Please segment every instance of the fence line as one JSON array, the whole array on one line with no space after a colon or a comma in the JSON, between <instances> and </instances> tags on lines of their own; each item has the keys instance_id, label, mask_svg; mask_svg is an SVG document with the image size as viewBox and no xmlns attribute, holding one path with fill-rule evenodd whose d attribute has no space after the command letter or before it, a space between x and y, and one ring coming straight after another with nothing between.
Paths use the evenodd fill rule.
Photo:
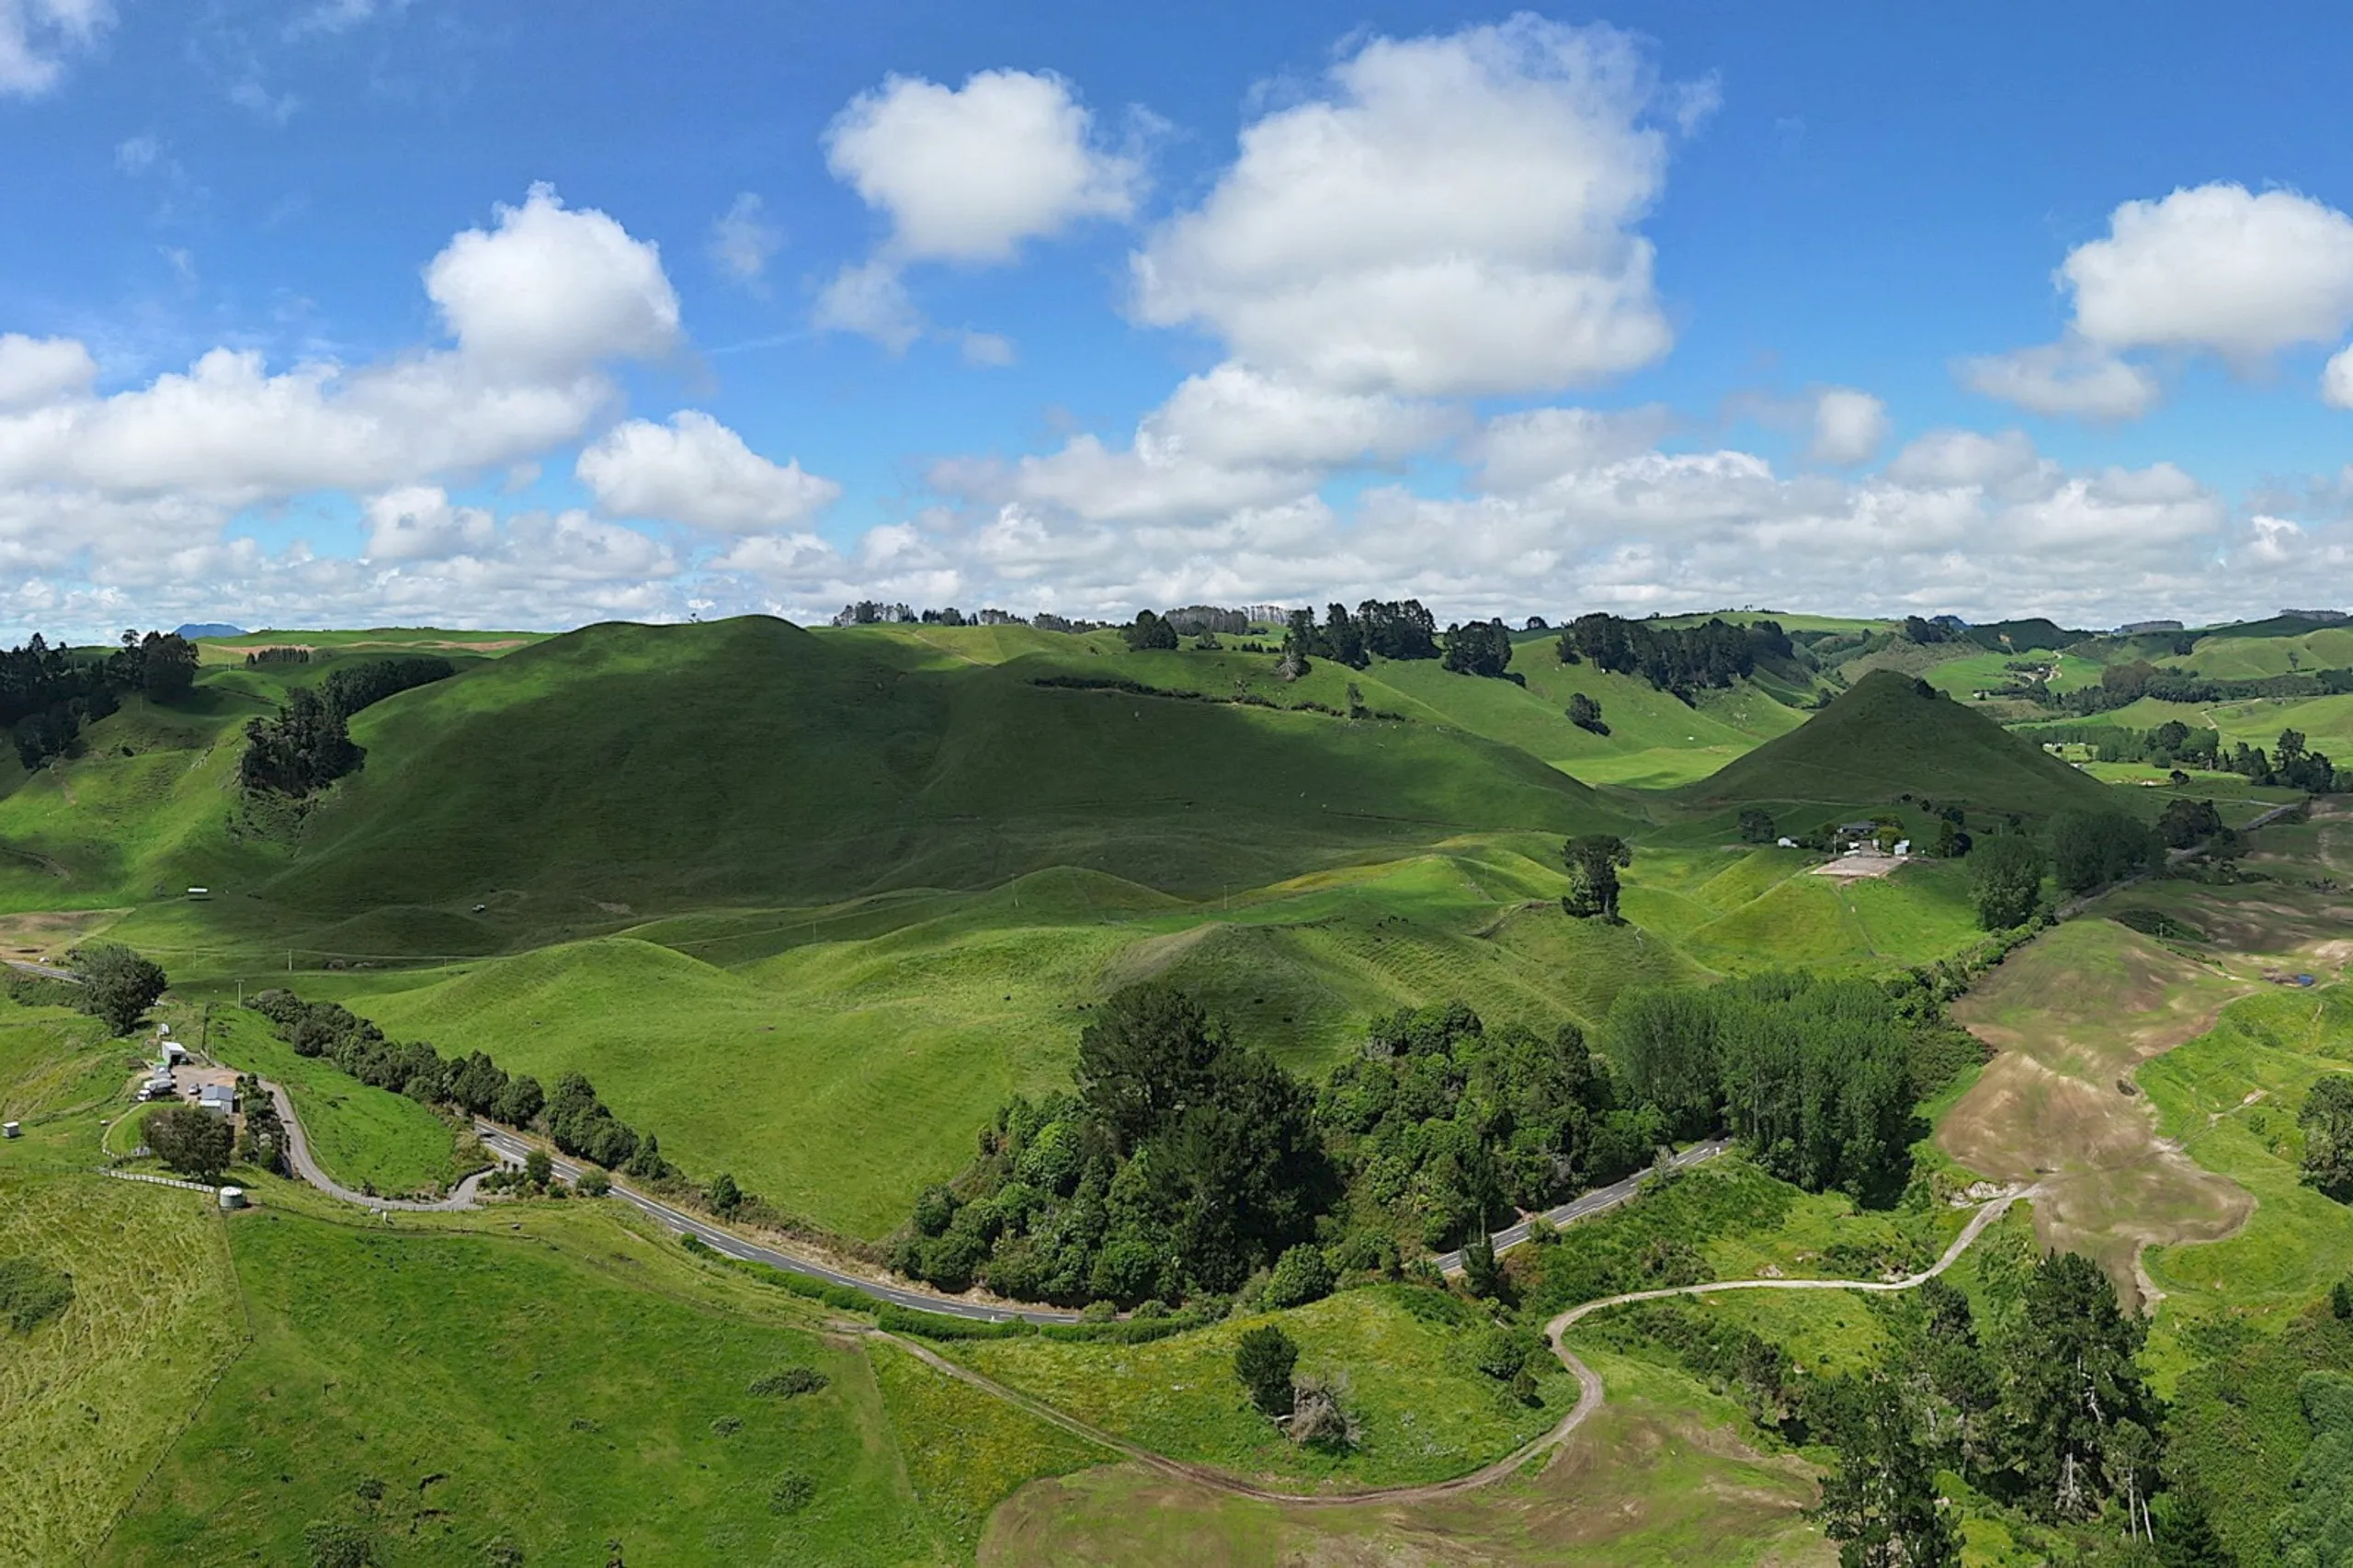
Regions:
<instances>
[{"instance_id":1,"label":"fence line","mask_svg":"<svg viewBox=\"0 0 2353 1568\"><path fill-rule=\"evenodd\" d=\"M219 1187L183 1179L163 1176L151 1174L105 1169L98 1173L116 1179L156 1185L188 1190L218 1194Z\"/></svg>"}]
</instances>

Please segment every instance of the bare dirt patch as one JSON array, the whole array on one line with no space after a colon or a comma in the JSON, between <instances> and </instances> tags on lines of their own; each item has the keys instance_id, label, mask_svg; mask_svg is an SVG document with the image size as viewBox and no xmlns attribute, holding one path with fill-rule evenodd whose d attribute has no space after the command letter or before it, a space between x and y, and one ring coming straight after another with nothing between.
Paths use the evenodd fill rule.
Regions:
<instances>
[{"instance_id":1,"label":"bare dirt patch","mask_svg":"<svg viewBox=\"0 0 2353 1568\"><path fill-rule=\"evenodd\" d=\"M1998 1180L2039 1184L2035 1222L2041 1245L2095 1256L2122 1291L2144 1295L2138 1255L2146 1244L2218 1239L2234 1232L2253 1210L2253 1197L2233 1181L2205 1170L2158 1136L2154 1110L2131 1083L2135 1067L2210 1030L2223 1006L2255 988L2111 922L2087 918L2061 926L2014 955L1953 1009L1956 1019L2002 1051L1938 1129L1937 1145L1970 1169Z\"/></svg>"},{"instance_id":2,"label":"bare dirt patch","mask_svg":"<svg viewBox=\"0 0 2353 1568\"><path fill-rule=\"evenodd\" d=\"M1841 857L1811 868L1811 874L1842 880L1885 878L1900 867L1907 863L1906 859L1890 856L1853 854Z\"/></svg>"},{"instance_id":3,"label":"bare dirt patch","mask_svg":"<svg viewBox=\"0 0 2353 1568\"><path fill-rule=\"evenodd\" d=\"M125 916L128 909L21 913L0 915L0 956L28 960L61 959L66 950Z\"/></svg>"}]
</instances>

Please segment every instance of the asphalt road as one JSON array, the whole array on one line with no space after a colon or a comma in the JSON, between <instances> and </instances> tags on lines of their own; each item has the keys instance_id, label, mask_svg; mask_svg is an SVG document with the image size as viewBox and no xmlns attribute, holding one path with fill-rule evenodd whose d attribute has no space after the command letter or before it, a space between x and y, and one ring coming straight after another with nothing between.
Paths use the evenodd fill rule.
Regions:
<instances>
[{"instance_id":1,"label":"asphalt road","mask_svg":"<svg viewBox=\"0 0 2353 1568\"><path fill-rule=\"evenodd\" d=\"M610 1192L678 1233L693 1235L724 1256L851 1289L870 1298L904 1308L977 1321L1002 1322L1017 1317L1038 1323L1073 1323L1080 1321L1078 1313L1050 1309L998 1307L899 1288L834 1269L810 1259L754 1244L715 1225L635 1191L615 1180ZM535 1146L501 1126L478 1119L475 1130L486 1147L509 1165L519 1165ZM576 1181L588 1166L551 1154L555 1172L568 1181Z\"/></svg>"},{"instance_id":2,"label":"asphalt road","mask_svg":"<svg viewBox=\"0 0 2353 1568\"><path fill-rule=\"evenodd\" d=\"M39 977L74 983L77 977L69 970L32 960L10 959L4 960L8 967Z\"/></svg>"},{"instance_id":3,"label":"asphalt road","mask_svg":"<svg viewBox=\"0 0 2353 1568\"><path fill-rule=\"evenodd\" d=\"M1540 1216L1557 1227L1598 1213L1624 1203L1638 1194L1644 1179L1651 1174L1647 1169L1605 1187L1596 1188ZM1677 1168L1687 1168L1721 1154L1730 1146L1730 1141L1720 1139L1694 1145L1672 1156L1671 1164ZM1491 1235L1489 1242L1497 1255L1528 1241L1529 1221L1524 1221ZM1446 1273L1461 1272L1462 1260L1460 1249L1436 1257L1435 1262Z\"/></svg>"}]
</instances>

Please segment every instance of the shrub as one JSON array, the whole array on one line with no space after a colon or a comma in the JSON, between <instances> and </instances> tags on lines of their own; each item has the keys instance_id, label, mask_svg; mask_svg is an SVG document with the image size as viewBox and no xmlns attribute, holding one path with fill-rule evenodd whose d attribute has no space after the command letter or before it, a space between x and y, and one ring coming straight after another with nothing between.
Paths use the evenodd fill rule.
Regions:
<instances>
[{"instance_id":1,"label":"shrub","mask_svg":"<svg viewBox=\"0 0 2353 1568\"><path fill-rule=\"evenodd\" d=\"M1290 1414L1293 1407L1292 1374L1299 1356L1296 1345L1279 1327L1268 1324L1245 1332L1238 1342L1234 1358L1236 1375L1248 1391L1255 1405L1269 1417Z\"/></svg>"},{"instance_id":2,"label":"shrub","mask_svg":"<svg viewBox=\"0 0 2353 1568\"><path fill-rule=\"evenodd\" d=\"M770 1492L769 1506L771 1513L782 1515L799 1512L808 1506L815 1495L814 1482L803 1472L789 1471L780 1474Z\"/></svg>"},{"instance_id":3,"label":"shrub","mask_svg":"<svg viewBox=\"0 0 2353 1568\"><path fill-rule=\"evenodd\" d=\"M1292 1392L1292 1418L1287 1433L1294 1444L1336 1450L1353 1449L1361 1439L1359 1421L1342 1404L1342 1389L1330 1380L1310 1375L1296 1379Z\"/></svg>"},{"instance_id":4,"label":"shrub","mask_svg":"<svg viewBox=\"0 0 2353 1568\"><path fill-rule=\"evenodd\" d=\"M64 1312L75 1295L70 1276L52 1271L29 1258L0 1259L0 1313L19 1335L28 1335L40 1324Z\"/></svg>"},{"instance_id":5,"label":"shrub","mask_svg":"<svg viewBox=\"0 0 2353 1568\"><path fill-rule=\"evenodd\" d=\"M374 1561L370 1539L356 1526L337 1522L313 1521L303 1528L303 1540L313 1568L366 1568Z\"/></svg>"},{"instance_id":6,"label":"shrub","mask_svg":"<svg viewBox=\"0 0 2353 1568\"><path fill-rule=\"evenodd\" d=\"M1319 1300L1331 1293L1334 1282L1332 1270L1321 1248L1302 1243L1283 1252L1270 1276L1266 1294L1267 1304L1279 1308L1291 1308Z\"/></svg>"},{"instance_id":7,"label":"shrub","mask_svg":"<svg viewBox=\"0 0 2353 1568\"><path fill-rule=\"evenodd\" d=\"M610 1178L602 1169L592 1166L581 1176L575 1186L581 1195L591 1198L600 1198L608 1194L611 1189Z\"/></svg>"},{"instance_id":8,"label":"shrub","mask_svg":"<svg viewBox=\"0 0 2353 1568\"><path fill-rule=\"evenodd\" d=\"M786 1368L756 1380L747 1386L747 1392L756 1396L790 1399L803 1394L821 1391L829 1385L828 1376L812 1368L796 1366Z\"/></svg>"}]
</instances>

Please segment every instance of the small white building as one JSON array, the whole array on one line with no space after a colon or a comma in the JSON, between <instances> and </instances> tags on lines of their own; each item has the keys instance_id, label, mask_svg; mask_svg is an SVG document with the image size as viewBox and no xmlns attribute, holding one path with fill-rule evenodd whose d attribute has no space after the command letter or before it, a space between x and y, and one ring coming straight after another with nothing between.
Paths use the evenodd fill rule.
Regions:
<instances>
[{"instance_id":1,"label":"small white building","mask_svg":"<svg viewBox=\"0 0 2353 1568\"><path fill-rule=\"evenodd\" d=\"M0 1124L0 1139L13 1140L21 1136L20 1124L13 1119Z\"/></svg>"},{"instance_id":2,"label":"small white building","mask_svg":"<svg viewBox=\"0 0 2353 1568\"><path fill-rule=\"evenodd\" d=\"M1893 854L1898 858L1906 857L1911 851L1911 842L1908 838L1896 841L1893 848Z\"/></svg>"},{"instance_id":3,"label":"small white building","mask_svg":"<svg viewBox=\"0 0 2353 1568\"><path fill-rule=\"evenodd\" d=\"M1785 835L1777 839L1777 846L1783 848L1794 848L1798 847L1796 841L1790 837Z\"/></svg>"},{"instance_id":4,"label":"small white building","mask_svg":"<svg viewBox=\"0 0 2353 1568\"><path fill-rule=\"evenodd\" d=\"M199 1092L198 1103L200 1108L224 1116L232 1115L235 1109L235 1091L233 1085L215 1084L203 1085Z\"/></svg>"}]
</instances>

